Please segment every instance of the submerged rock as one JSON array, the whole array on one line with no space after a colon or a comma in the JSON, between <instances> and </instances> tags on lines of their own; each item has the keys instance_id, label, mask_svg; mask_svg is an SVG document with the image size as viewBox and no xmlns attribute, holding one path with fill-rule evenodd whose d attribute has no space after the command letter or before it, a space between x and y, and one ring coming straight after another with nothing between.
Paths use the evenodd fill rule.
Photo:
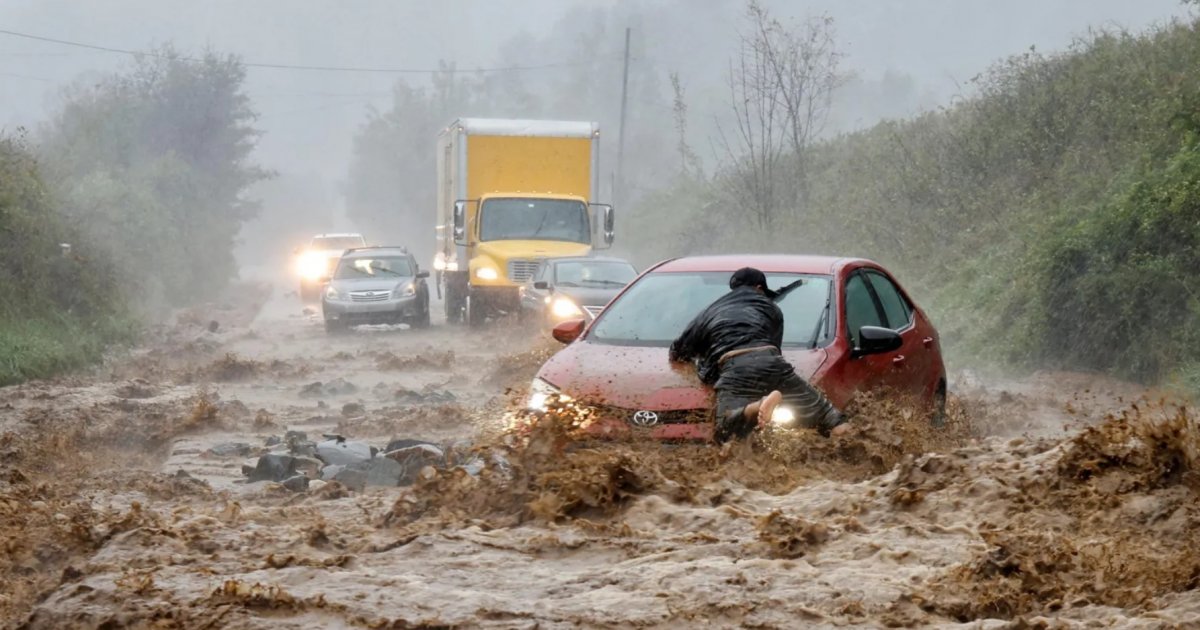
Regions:
<instances>
[{"instance_id":1,"label":"submerged rock","mask_svg":"<svg viewBox=\"0 0 1200 630\"><path fill-rule=\"evenodd\" d=\"M248 443L232 442L217 444L210 448L208 452L217 457L248 457L252 452L252 448Z\"/></svg>"},{"instance_id":2,"label":"submerged rock","mask_svg":"<svg viewBox=\"0 0 1200 630\"><path fill-rule=\"evenodd\" d=\"M308 489L310 481L306 475L301 474L290 477L282 482L283 487L293 492L304 492Z\"/></svg>"},{"instance_id":3,"label":"submerged rock","mask_svg":"<svg viewBox=\"0 0 1200 630\"><path fill-rule=\"evenodd\" d=\"M371 447L363 442L345 440L339 437L321 442L316 445L316 456L327 464L338 465L349 465L369 460L373 454Z\"/></svg>"},{"instance_id":4,"label":"submerged rock","mask_svg":"<svg viewBox=\"0 0 1200 630\"><path fill-rule=\"evenodd\" d=\"M297 460L290 455L271 453L260 457L255 467L248 476L250 482L265 481L273 481L280 482L295 475Z\"/></svg>"}]
</instances>

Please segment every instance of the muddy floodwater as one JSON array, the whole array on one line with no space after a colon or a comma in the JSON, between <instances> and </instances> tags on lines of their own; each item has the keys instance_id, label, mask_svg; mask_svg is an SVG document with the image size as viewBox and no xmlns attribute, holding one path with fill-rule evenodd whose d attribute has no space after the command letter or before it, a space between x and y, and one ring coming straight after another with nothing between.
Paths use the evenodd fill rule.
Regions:
<instances>
[{"instance_id":1,"label":"muddy floodwater","mask_svg":"<svg viewBox=\"0 0 1200 630\"><path fill-rule=\"evenodd\" d=\"M1075 374L1039 374L998 382L953 369L951 424L937 432L887 400L863 401L851 434L831 441L804 433L771 434L726 453L704 446L572 443L562 425L548 420L520 441L503 434L508 413L553 345L502 325L477 332L436 324L427 331L380 327L327 337L316 313L304 313L295 296L245 283L223 301L181 313L137 348L86 374L0 389L0 624L15 628L305 628L845 627L1200 627L1200 516L1197 504L1199 447L1193 413L1126 384ZM381 447L396 438L424 440L474 457L476 467L425 467L409 486L356 489L334 480L291 489L273 481L249 482L244 470L290 430L317 440L335 434Z\"/></svg>"}]
</instances>

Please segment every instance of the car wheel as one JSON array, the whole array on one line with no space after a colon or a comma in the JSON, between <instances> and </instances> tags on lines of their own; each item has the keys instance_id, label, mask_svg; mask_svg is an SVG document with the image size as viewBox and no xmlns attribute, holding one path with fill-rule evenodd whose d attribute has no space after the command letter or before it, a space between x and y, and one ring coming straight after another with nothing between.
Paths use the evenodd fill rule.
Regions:
<instances>
[{"instance_id":1,"label":"car wheel","mask_svg":"<svg viewBox=\"0 0 1200 630\"><path fill-rule=\"evenodd\" d=\"M934 397L930 420L932 426L936 428L941 428L945 426L947 418L947 413L946 409L947 403L947 395L945 383L941 383Z\"/></svg>"},{"instance_id":2,"label":"car wheel","mask_svg":"<svg viewBox=\"0 0 1200 630\"><path fill-rule=\"evenodd\" d=\"M464 306L463 301L456 290L448 286L445 295L444 303L446 320L448 324L458 324L462 322Z\"/></svg>"},{"instance_id":3,"label":"car wheel","mask_svg":"<svg viewBox=\"0 0 1200 630\"><path fill-rule=\"evenodd\" d=\"M428 328L431 323L431 315L428 301L426 301L420 314L414 319L413 324L414 328Z\"/></svg>"},{"instance_id":4,"label":"car wheel","mask_svg":"<svg viewBox=\"0 0 1200 630\"><path fill-rule=\"evenodd\" d=\"M486 315L480 299L468 295L466 298L466 318L467 322L470 327L479 327L484 324Z\"/></svg>"}]
</instances>

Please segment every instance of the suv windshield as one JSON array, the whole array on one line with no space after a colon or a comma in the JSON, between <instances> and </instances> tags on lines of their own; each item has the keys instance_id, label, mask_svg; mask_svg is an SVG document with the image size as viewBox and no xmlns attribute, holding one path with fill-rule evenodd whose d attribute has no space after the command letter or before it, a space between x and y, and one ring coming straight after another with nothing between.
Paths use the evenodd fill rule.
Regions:
<instances>
[{"instance_id":1,"label":"suv windshield","mask_svg":"<svg viewBox=\"0 0 1200 630\"><path fill-rule=\"evenodd\" d=\"M365 246L365 241L362 237L347 236L343 237L318 237L313 239L310 245L310 249L323 250L341 250Z\"/></svg>"},{"instance_id":2,"label":"suv windshield","mask_svg":"<svg viewBox=\"0 0 1200 630\"><path fill-rule=\"evenodd\" d=\"M581 261L559 262L555 265L555 285L569 287L617 288L623 287L635 278L637 274L635 269L630 264L622 262Z\"/></svg>"},{"instance_id":3,"label":"suv windshield","mask_svg":"<svg viewBox=\"0 0 1200 630\"><path fill-rule=\"evenodd\" d=\"M485 241L508 240L546 240L591 243L590 230L586 206L578 201L555 199L517 198L498 198L485 201L480 211L480 240Z\"/></svg>"},{"instance_id":4,"label":"suv windshield","mask_svg":"<svg viewBox=\"0 0 1200 630\"><path fill-rule=\"evenodd\" d=\"M643 277L604 310L589 334L589 340L623 345L668 346L699 312L728 291L730 272L696 272L692 273L653 273ZM788 293L778 302L785 318L784 345L805 345L811 343L816 333L818 343L826 340L827 331L832 329L824 318L830 294L830 277L821 275L767 273L768 286L777 289L803 278L805 282Z\"/></svg>"},{"instance_id":5,"label":"suv windshield","mask_svg":"<svg viewBox=\"0 0 1200 630\"><path fill-rule=\"evenodd\" d=\"M379 278L400 277L413 275L409 259L402 256L384 257L375 258L359 257L342 259L333 278L341 280L365 278Z\"/></svg>"}]
</instances>

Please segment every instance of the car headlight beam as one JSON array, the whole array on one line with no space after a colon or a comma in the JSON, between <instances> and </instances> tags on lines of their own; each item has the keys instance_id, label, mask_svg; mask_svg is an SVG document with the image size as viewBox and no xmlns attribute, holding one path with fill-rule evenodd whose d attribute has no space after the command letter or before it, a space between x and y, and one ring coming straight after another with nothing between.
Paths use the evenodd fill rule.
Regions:
<instances>
[{"instance_id":1,"label":"car headlight beam","mask_svg":"<svg viewBox=\"0 0 1200 630\"><path fill-rule=\"evenodd\" d=\"M557 397L559 401L565 402L570 400L570 397L562 393L560 389L541 378L535 378L531 384L529 397L526 405L527 409L538 411L547 411L547 403L551 397Z\"/></svg>"},{"instance_id":2,"label":"car headlight beam","mask_svg":"<svg viewBox=\"0 0 1200 630\"><path fill-rule=\"evenodd\" d=\"M793 428L796 423L796 416L794 412L791 408L784 406L778 406L773 411L770 419L771 423L777 427L784 428Z\"/></svg>"},{"instance_id":3,"label":"car headlight beam","mask_svg":"<svg viewBox=\"0 0 1200 630\"><path fill-rule=\"evenodd\" d=\"M298 262L298 270L301 276L307 280L317 280L326 274L327 262L325 257L315 252L310 252L301 256Z\"/></svg>"},{"instance_id":4,"label":"car headlight beam","mask_svg":"<svg viewBox=\"0 0 1200 630\"><path fill-rule=\"evenodd\" d=\"M563 296L559 296L552 301L551 306L551 311L554 316L560 318L569 318L582 316L583 312L575 302L569 298Z\"/></svg>"}]
</instances>

